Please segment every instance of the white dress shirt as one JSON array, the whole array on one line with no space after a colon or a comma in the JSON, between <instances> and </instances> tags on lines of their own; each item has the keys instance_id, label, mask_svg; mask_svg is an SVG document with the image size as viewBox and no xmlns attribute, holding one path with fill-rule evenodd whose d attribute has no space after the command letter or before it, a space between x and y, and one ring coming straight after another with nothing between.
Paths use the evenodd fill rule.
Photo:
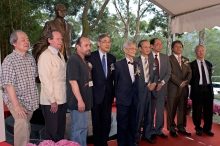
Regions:
<instances>
[{"instance_id":1,"label":"white dress shirt","mask_svg":"<svg viewBox=\"0 0 220 146\"><path fill-rule=\"evenodd\" d=\"M208 84L210 84L209 76L209 72L208 71L207 66L204 59L201 61L197 59L198 69L199 67L199 72L200 76L199 85L202 85L203 84L202 79L202 75L201 62L203 62L203 64L205 72L207 83Z\"/></svg>"},{"instance_id":2,"label":"white dress shirt","mask_svg":"<svg viewBox=\"0 0 220 146\"><path fill-rule=\"evenodd\" d=\"M104 56L105 54L105 63L106 65L105 64L106 68L106 75L105 75L106 77L108 72L107 67L107 53L104 54L99 50L98 49L100 57L102 63L103 54Z\"/></svg>"},{"instance_id":3,"label":"white dress shirt","mask_svg":"<svg viewBox=\"0 0 220 146\"><path fill-rule=\"evenodd\" d=\"M135 81L134 74L134 65L130 64L128 64L129 72L131 77L132 83ZM126 57L127 63L129 62L133 63L133 60L131 61L127 58Z\"/></svg>"}]
</instances>

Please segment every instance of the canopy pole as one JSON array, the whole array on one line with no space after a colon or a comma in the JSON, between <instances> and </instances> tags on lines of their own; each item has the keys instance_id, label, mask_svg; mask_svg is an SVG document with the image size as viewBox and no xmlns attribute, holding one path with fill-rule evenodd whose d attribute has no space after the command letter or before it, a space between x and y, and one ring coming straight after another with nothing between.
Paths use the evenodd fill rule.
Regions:
<instances>
[{"instance_id":1,"label":"canopy pole","mask_svg":"<svg viewBox=\"0 0 220 146\"><path fill-rule=\"evenodd\" d=\"M167 36L167 44L166 53L168 56L171 55L171 40L172 42L171 37L171 26L172 28L171 23L171 15L168 15L168 24L167 33L168 31Z\"/></svg>"}]
</instances>

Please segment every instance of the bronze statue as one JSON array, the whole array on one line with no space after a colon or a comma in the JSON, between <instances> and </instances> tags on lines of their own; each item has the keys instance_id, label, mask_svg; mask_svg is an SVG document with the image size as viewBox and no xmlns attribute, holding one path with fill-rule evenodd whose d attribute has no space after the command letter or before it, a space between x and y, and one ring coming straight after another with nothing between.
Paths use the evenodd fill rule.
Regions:
<instances>
[{"instance_id":1,"label":"bronze statue","mask_svg":"<svg viewBox=\"0 0 220 146\"><path fill-rule=\"evenodd\" d=\"M54 8L56 14L56 18L53 20L47 21L45 24L38 42L33 46L32 54L37 62L39 57L43 51L45 51L49 45L46 39L46 35L48 30L59 30L62 35L63 39L63 45L61 50L60 48L60 52L64 55L66 62L71 55L71 39L72 27L69 23L68 24L64 18L66 14L66 9L65 5L61 4L56 4Z\"/></svg>"}]
</instances>

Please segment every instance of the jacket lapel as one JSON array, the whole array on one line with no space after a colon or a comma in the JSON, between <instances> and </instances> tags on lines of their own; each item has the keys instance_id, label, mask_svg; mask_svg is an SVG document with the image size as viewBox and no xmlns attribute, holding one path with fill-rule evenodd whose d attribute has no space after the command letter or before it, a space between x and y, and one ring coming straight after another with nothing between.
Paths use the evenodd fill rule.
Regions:
<instances>
[{"instance_id":1,"label":"jacket lapel","mask_svg":"<svg viewBox=\"0 0 220 146\"><path fill-rule=\"evenodd\" d=\"M128 77L129 77L131 84L132 82L132 81L129 70L126 58L122 61L122 66L123 70L121 70L125 72L123 73Z\"/></svg>"}]
</instances>

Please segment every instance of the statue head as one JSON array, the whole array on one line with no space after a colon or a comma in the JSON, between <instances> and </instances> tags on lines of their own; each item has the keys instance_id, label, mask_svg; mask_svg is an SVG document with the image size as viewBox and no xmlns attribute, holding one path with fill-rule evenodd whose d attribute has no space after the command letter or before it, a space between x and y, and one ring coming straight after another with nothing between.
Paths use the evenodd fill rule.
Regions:
<instances>
[{"instance_id":1,"label":"statue head","mask_svg":"<svg viewBox=\"0 0 220 146\"><path fill-rule=\"evenodd\" d=\"M66 14L66 8L64 4L56 4L54 8L55 12L57 17L64 18Z\"/></svg>"}]
</instances>

